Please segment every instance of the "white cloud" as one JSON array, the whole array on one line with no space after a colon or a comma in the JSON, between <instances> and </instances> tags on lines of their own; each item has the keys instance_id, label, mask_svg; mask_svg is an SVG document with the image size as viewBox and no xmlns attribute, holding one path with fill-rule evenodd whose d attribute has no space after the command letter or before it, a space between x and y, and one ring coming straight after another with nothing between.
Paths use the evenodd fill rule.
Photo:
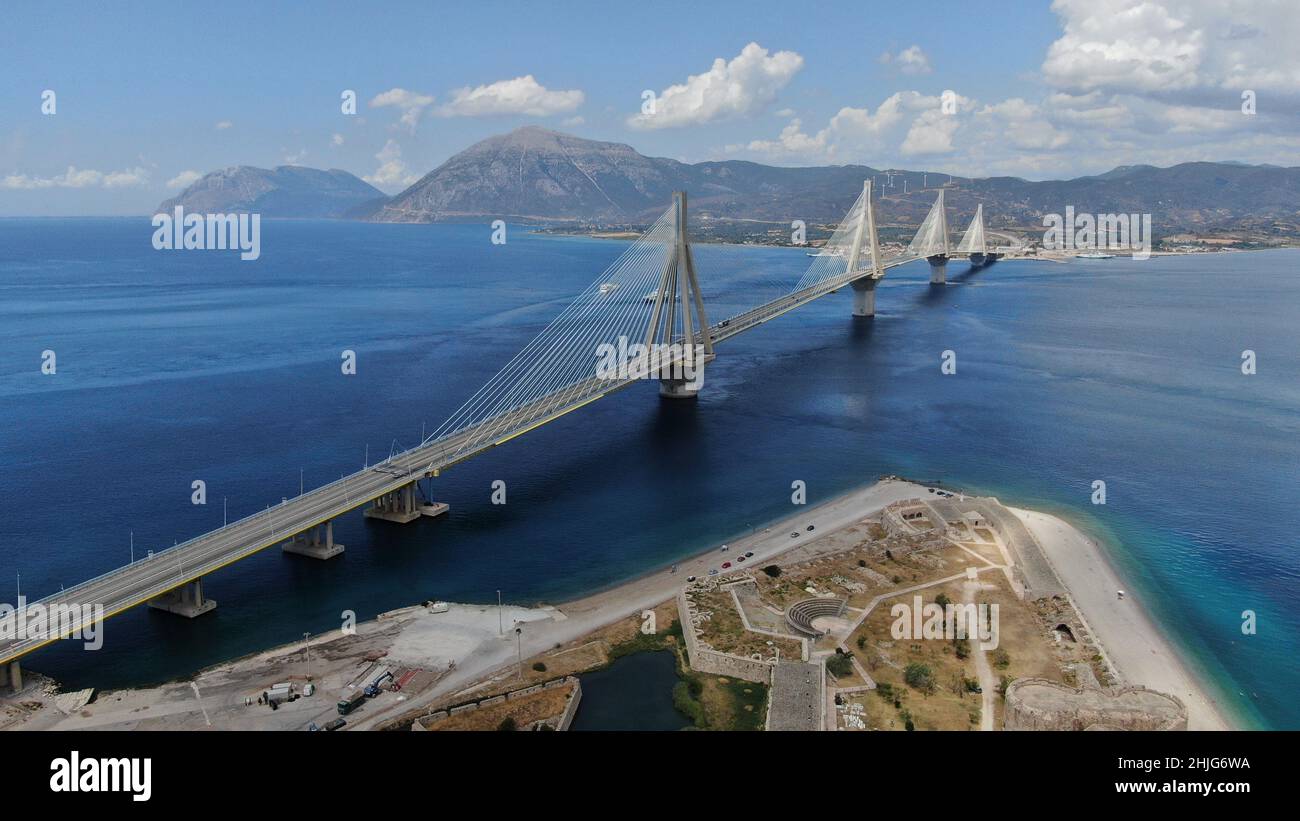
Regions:
<instances>
[{"instance_id":1,"label":"white cloud","mask_svg":"<svg viewBox=\"0 0 1300 821\"><path fill-rule=\"evenodd\" d=\"M194 170L185 170L167 182L166 186L172 189L185 188L202 178L203 174Z\"/></svg>"},{"instance_id":2,"label":"white cloud","mask_svg":"<svg viewBox=\"0 0 1300 821\"><path fill-rule=\"evenodd\" d=\"M435 97L395 87L372 98L369 103L371 108L390 107L397 107L401 112L400 122L407 127L413 135L417 124L425 109L432 105Z\"/></svg>"},{"instance_id":3,"label":"white cloud","mask_svg":"<svg viewBox=\"0 0 1300 821\"><path fill-rule=\"evenodd\" d=\"M283 160L284 163L288 165L299 165L305 159L309 152L304 148L294 152L290 152L286 150Z\"/></svg>"},{"instance_id":4,"label":"white cloud","mask_svg":"<svg viewBox=\"0 0 1300 821\"><path fill-rule=\"evenodd\" d=\"M331 144L336 147L344 144L345 140L344 136L338 133L334 133L331 138Z\"/></svg>"},{"instance_id":5,"label":"white cloud","mask_svg":"<svg viewBox=\"0 0 1300 821\"><path fill-rule=\"evenodd\" d=\"M564 126L573 127L585 124L585 118L579 115L567 118L561 122Z\"/></svg>"},{"instance_id":6,"label":"white cloud","mask_svg":"<svg viewBox=\"0 0 1300 821\"><path fill-rule=\"evenodd\" d=\"M1300 51L1294 45L1300 38L1300 17L1293 3L1252 0L1054 0L1053 9L1063 23L1063 33L1050 47L1042 67L1045 79L1059 88L1086 91L1096 89L1127 93L1186 96L1209 91L1268 90L1294 96L1300 88Z\"/></svg>"},{"instance_id":7,"label":"white cloud","mask_svg":"<svg viewBox=\"0 0 1300 821\"><path fill-rule=\"evenodd\" d=\"M880 55L879 60L883 64L896 66L902 74L913 76L930 74L932 69L929 59L919 45L913 45L894 55L887 52Z\"/></svg>"},{"instance_id":8,"label":"white cloud","mask_svg":"<svg viewBox=\"0 0 1300 821\"><path fill-rule=\"evenodd\" d=\"M585 94L580 90L550 90L538 83L531 74L472 88L464 87L453 91L451 100L437 109L439 116L486 116L512 114L522 114L539 117L574 111L585 101Z\"/></svg>"},{"instance_id":9,"label":"white cloud","mask_svg":"<svg viewBox=\"0 0 1300 821\"><path fill-rule=\"evenodd\" d=\"M221 120L214 125L217 130L223 130L230 129L233 125L232 121L226 120Z\"/></svg>"},{"instance_id":10,"label":"white cloud","mask_svg":"<svg viewBox=\"0 0 1300 821\"><path fill-rule=\"evenodd\" d=\"M1057 0L1053 5L1063 27L1042 63L1041 77L1048 90L1041 98L1015 97L978 102L959 97L957 113L945 116L938 108L939 99L907 90L886 98L877 108L844 107L819 130L805 130L804 122L793 120L774 138L725 147L728 152L796 164L853 163L930 169L964 175L1012 174L1040 178L1066 178L1138 163L1169 165L1190 161L1235 160L1300 166L1300 49L1300 15L1278 3L1256 0ZM1242 92L1248 89L1257 93L1257 112L1252 115L1242 112ZM897 55L881 61L898 67Z\"/></svg>"},{"instance_id":11,"label":"white cloud","mask_svg":"<svg viewBox=\"0 0 1300 821\"><path fill-rule=\"evenodd\" d=\"M149 178L148 172L142 167L111 172L102 172L95 170L80 170L70 165L64 174L46 178L29 176L24 174L12 174L0 179L0 188L15 190L31 190L57 188L88 188L92 187L115 188L128 187L146 184Z\"/></svg>"},{"instance_id":12,"label":"white cloud","mask_svg":"<svg viewBox=\"0 0 1300 821\"><path fill-rule=\"evenodd\" d=\"M657 95L653 114L640 113L626 120L630 128L653 129L687 126L752 114L768 106L803 67L804 58L794 51L781 51L771 54L755 42L751 42L730 62L718 57L707 72L689 76L685 83L668 87Z\"/></svg>"},{"instance_id":13,"label":"white cloud","mask_svg":"<svg viewBox=\"0 0 1300 821\"><path fill-rule=\"evenodd\" d=\"M1055 150L1071 142L1069 134L1055 127L1045 116L1038 106L1033 105L1020 98L1011 98L1000 103L983 107L976 115L994 128L997 137L1006 140L1015 147L1033 150Z\"/></svg>"},{"instance_id":14,"label":"white cloud","mask_svg":"<svg viewBox=\"0 0 1300 821\"><path fill-rule=\"evenodd\" d=\"M801 120L796 119L786 126L776 140L756 140L742 146L728 146L730 152L747 151L762 155L770 159L790 159L801 162L847 161L891 148L891 141L896 143L900 127L911 118L929 111L938 112L942 101L940 97L921 94L915 91L896 92L880 103L875 109L847 107L841 108L828 122L826 127L813 134L803 133ZM970 101L958 95L959 106L968 105Z\"/></svg>"},{"instance_id":15,"label":"white cloud","mask_svg":"<svg viewBox=\"0 0 1300 821\"><path fill-rule=\"evenodd\" d=\"M419 179L418 175L411 174L402 159L400 146L396 141L389 139L381 150L375 155L380 164L378 168L374 173L363 178L367 182L379 188L407 187Z\"/></svg>"}]
</instances>

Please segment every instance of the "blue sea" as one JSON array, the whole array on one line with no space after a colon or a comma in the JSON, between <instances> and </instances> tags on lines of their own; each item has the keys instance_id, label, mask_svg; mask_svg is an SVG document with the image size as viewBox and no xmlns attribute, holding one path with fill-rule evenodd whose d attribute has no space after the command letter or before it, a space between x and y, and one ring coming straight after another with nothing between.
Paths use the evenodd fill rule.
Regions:
<instances>
[{"instance_id":1,"label":"blue sea","mask_svg":"<svg viewBox=\"0 0 1300 821\"><path fill-rule=\"evenodd\" d=\"M270 550L207 577L205 588L219 608L193 622L140 607L106 622L104 649L90 654L65 641L23 661L72 687L137 685L189 674L204 666L335 627L346 609L362 618L428 598L464 601L558 602L640 575L791 512L791 482L804 480L813 505L892 472L1062 514L1104 542L1136 592L1225 702L1249 726L1300 729L1299 614L1300 252L1286 250L1129 260L1000 262L981 271L950 263L948 287L932 289L924 263L893 269L880 287L874 321L851 318L849 293L837 293L721 345L697 402L660 401L654 383L634 386L445 473L433 486L451 515L402 527L350 514L336 524L347 553L324 564ZM493 246L488 226L264 221L261 260L243 263L231 252L155 251L148 219L0 219L0 601L43 596L128 562L132 533L137 557L221 525L266 506L371 463L434 429L626 248L623 242L541 235L513 226L506 245ZM713 321L792 286L810 260L798 249L700 246L695 259ZM340 352L357 351L358 373L341 375ZM507 481L507 505L489 501L495 479ZM207 505L190 504L195 479L206 481ZM1107 482L1107 504L1090 503L1095 479ZM957 374L939 371L944 350L957 353ZM57 354L57 373L40 372L45 349ZM1257 374L1240 371L1247 348L1257 355ZM1244 610L1256 613L1256 634L1241 631Z\"/></svg>"}]
</instances>

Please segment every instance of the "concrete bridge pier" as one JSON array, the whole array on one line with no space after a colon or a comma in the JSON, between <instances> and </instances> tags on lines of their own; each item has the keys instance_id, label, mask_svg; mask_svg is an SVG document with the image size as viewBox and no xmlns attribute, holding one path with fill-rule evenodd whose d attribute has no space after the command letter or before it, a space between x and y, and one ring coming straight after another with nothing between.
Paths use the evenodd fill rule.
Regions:
<instances>
[{"instance_id":1,"label":"concrete bridge pier","mask_svg":"<svg viewBox=\"0 0 1300 821\"><path fill-rule=\"evenodd\" d=\"M949 258L945 255L941 254L928 257L927 259L931 267L930 284L946 284L946 266Z\"/></svg>"},{"instance_id":2,"label":"concrete bridge pier","mask_svg":"<svg viewBox=\"0 0 1300 821\"><path fill-rule=\"evenodd\" d=\"M446 513L450 507L445 503L428 503L418 495L415 483L412 482L375 499L371 507L366 509L364 514L367 518L371 518L403 524L416 520L421 516L435 517Z\"/></svg>"},{"instance_id":3,"label":"concrete bridge pier","mask_svg":"<svg viewBox=\"0 0 1300 821\"><path fill-rule=\"evenodd\" d=\"M853 281L851 285L853 292L853 316L864 317L874 317L875 311L875 295L877 280L869 277Z\"/></svg>"},{"instance_id":4,"label":"concrete bridge pier","mask_svg":"<svg viewBox=\"0 0 1300 821\"><path fill-rule=\"evenodd\" d=\"M701 385L697 380L674 379L660 379L660 396L664 398L677 399L692 399L697 397Z\"/></svg>"},{"instance_id":5,"label":"concrete bridge pier","mask_svg":"<svg viewBox=\"0 0 1300 821\"><path fill-rule=\"evenodd\" d=\"M987 255L980 253L970 253L969 259L972 266L977 268L983 266L989 261Z\"/></svg>"},{"instance_id":6,"label":"concrete bridge pier","mask_svg":"<svg viewBox=\"0 0 1300 821\"><path fill-rule=\"evenodd\" d=\"M202 578L199 578L149 600L148 605L153 608L190 618L194 618L215 609L217 604L215 600L205 598L203 594Z\"/></svg>"},{"instance_id":7,"label":"concrete bridge pier","mask_svg":"<svg viewBox=\"0 0 1300 821\"><path fill-rule=\"evenodd\" d=\"M19 661L15 660L0 667L0 686L8 686L12 693L17 693L21 691L22 687L22 675Z\"/></svg>"},{"instance_id":8,"label":"concrete bridge pier","mask_svg":"<svg viewBox=\"0 0 1300 821\"><path fill-rule=\"evenodd\" d=\"M346 546L334 542L332 520L328 520L323 524L315 526L306 532L295 535L292 540L282 545L282 550L287 553L291 553L321 560L329 559L344 552Z\"/></svg>"}]
</instances>

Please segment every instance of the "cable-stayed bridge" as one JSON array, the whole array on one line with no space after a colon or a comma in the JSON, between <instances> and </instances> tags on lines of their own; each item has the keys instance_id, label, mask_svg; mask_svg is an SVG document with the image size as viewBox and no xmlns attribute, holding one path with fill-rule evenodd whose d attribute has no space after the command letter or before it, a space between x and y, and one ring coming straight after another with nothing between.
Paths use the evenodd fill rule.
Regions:
<instances>
[{"instance_id":1,"label":"cable-stayed bridge","mask_svg":"<svg viewBox=\"0 0 1300 821\"><path fill-rule=\"evenodd\" d=\"M36 602L24 604L0 619L0 682L20 686L19 658L51 641L142 603L190 618L212 610L216 602L203 596L202 577L278 543L287 551L326 560L344 551L333 539L333 519L362 506L368 517L401 523L445 512L446 506L425 499L421 483L451 467L642 380L658 379L662 396L674 399L695 397L700 377L719 343L846 286L852 289L854 315L874 316L876 286L889 269L925 258L931 265L931 282L943 284L950 245L942 191L905 252L883 260L877 234L870 182L794 286L756 306L711 323L687 231L687 201L684 193L583 292L439 427L415 446L362 470ZM953 253L968 254L977 266L997 257L986 244L982 207Z\"/></svg>"}]
</instances>

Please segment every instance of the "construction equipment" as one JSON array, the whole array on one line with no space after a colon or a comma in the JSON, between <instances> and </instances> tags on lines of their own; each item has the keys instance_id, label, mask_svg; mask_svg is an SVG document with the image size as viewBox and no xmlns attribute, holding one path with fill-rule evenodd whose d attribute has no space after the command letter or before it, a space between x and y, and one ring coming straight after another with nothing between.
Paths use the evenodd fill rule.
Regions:
<instances>
[{"instance_id":1,"label":"construction equipment","mask_svg":"<svg viewBox=\"0 0 1300 821\"><path fill-rule=\"evenodd\" d=\"M373 681L370 685L365 688L364 695L371 698L378 696L380 692L381 685L387 681L392 679L393 675L391 671L385 671Z\"/></svg>"}]
</instances>

